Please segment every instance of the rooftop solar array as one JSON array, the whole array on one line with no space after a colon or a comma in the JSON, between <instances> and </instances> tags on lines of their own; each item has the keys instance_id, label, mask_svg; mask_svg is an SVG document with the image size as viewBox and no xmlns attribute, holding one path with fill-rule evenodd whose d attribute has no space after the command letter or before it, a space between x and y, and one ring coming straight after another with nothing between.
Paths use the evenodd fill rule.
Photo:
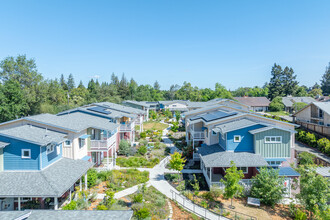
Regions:
<instances>
[{"instance_id":1,"label":"rooftop solar array","mask_svg":"<svg viewBox=\"0 0 330 220\"><path fill-rule=\"evenodd\" d=\"M212 112L195 116L190 119L191 120L203 119L204 121L208 122L216 120L221 119L232 116L237 114L237 112L227 112L219 111L215 111L213 112Z\"/></svg>"},{"instance_id":2,"label":"rooftop solar array","mask_svg":"<svg viewBox=\"0 0 330 220\"><path fill-rule=\"evenodd\" d=\"M88 108L86 109L89 110L100 113L105 114L107 115L111 113L110 111L106 110L106 108L97 106L98 107L94 107Z\"/></svg>"}]
</instances>

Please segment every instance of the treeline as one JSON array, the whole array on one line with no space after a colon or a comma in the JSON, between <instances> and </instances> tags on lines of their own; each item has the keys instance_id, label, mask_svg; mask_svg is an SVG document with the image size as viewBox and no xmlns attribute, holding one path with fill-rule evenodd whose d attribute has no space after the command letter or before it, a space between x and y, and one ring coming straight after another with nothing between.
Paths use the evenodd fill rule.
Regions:
<instances>
[{"instance_id":1,"label":"treeline","mask_svg":"<svg viewBox=\"0 0 330 220\"><path fill-rule=\"evenodd\" d=\"M275 64L272 70L272 79L262 87L241 87L234 91L228 91L221 83L216 83L214 89L207 88L201 89L196 86L192 86L189 82L184 82L182 86L177 85L173 85L167 90L161 89L160 85L157 81L152 85L138 85L136 81L132 78L128 80L123 73L121 79L113 73L109 77L109 81L101 83L93 79L89 81L86 88L81 80L77 85L72 73L67 78L62 74L59 79L44 79L42 75L38 72L36 63L34 59L29 59L24 55L20 55L16 57L7 57L0 62L0 122L14 119L24 116L42 113L55 113L79 106L95 102L107 101L116 103L120 103L124 100L151 101L168 100L179 99L177 100L207 101L216 98L231 98L237 96L265 96L271 98L278 96L292 95L299 96L314 96L318 94L322 94L322 88L326 85L324 92L330 92L330 71L328 66L321 85L316 84L311 89L304 86L299 86L292 69L287 67L283 70L279 65Z\"/></svg>"}]
</instances>

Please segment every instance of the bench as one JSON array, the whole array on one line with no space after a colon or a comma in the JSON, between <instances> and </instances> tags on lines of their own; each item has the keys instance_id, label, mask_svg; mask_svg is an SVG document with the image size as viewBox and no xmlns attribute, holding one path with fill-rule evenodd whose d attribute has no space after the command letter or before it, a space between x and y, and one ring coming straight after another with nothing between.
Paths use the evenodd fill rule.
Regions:
<instances>
[{"instance_id":1,"label":"bench","mask_svg":"<svg viewBox=\"0 0 330 220\"><path fill-rule=\"evenodd\" d=\"M260 207L260 199L255 198L251 197L248 197L247 204L250 205L256 206Z\"/></svg>"}]
</instances>

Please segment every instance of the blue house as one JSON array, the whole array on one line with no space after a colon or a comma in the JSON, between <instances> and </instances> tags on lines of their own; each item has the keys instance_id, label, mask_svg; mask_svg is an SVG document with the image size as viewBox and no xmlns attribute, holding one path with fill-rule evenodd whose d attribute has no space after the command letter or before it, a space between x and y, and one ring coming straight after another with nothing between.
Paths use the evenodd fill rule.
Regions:
<instances>
[{"instance_id":1,"label":"blue house","mask_svg":"<svg viewBox=\"0 0 330 220\"><path fill-rule=\"evenodd\" d=\"M29 125L24 125L1 130L0 131L0 211L5 210L20 210L22 205L30 199L37 200L43 205L45 197L53 199L54 208L57 209L59 204L73 189L74 184L84 175L87 176L87 170L94 165L87 161L70 159L62 157L62 147L63 143L66 139L66 134L35 126ZM87 186L85 181L85 188Z\"/></svg>"}]
</instances>

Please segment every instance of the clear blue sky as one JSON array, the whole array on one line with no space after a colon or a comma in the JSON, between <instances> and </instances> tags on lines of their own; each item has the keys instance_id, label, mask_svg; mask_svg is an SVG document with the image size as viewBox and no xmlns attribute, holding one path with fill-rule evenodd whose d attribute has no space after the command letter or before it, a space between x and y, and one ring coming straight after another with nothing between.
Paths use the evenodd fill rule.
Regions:
<instances>
[{"instance_id":1,"label":"clear blue sky","mask_svg":"<svg viewBox=\"0 0 330 220\"><path fill-rule=\"evenodd\" d=\"M90 1L57 0L49 1L9 0L0 2L0 59L21 54L36 59L39 71L47 78L59 78L61 74L73 74L77 84L80 79L85 83L97 74L100 81L109 81L112 71L119 75L124 72L128 79L132 77L139 83L153 84L156 79L165 90L172 84L181 84L186 81L203 88L214 88L214 83L219 82L231 90L243 86L261 86L269 80L271 67L275 62L283 66L288 65L294 69L300 83L310 86L319 81L330 59L330 1L295 1L291 0L257 1L195 1L191 0L151 1L144 0Z\"/></svg>"}]
</instances>

